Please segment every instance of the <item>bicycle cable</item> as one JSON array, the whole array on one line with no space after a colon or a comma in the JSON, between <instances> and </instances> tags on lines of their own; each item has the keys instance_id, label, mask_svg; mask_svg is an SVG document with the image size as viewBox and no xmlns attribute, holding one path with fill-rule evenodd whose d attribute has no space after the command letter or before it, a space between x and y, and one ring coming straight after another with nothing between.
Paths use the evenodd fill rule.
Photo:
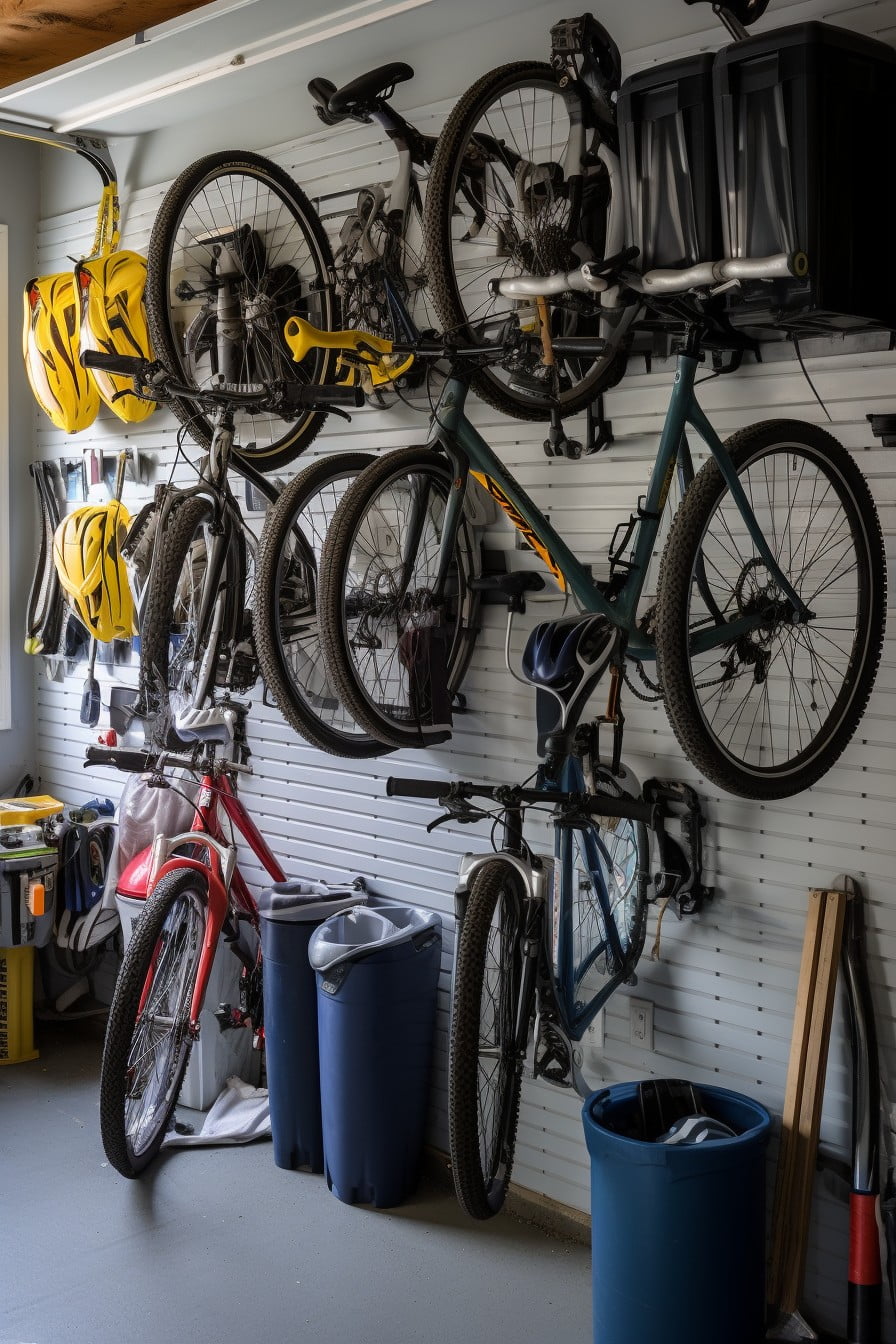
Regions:
<instances>
[{"instance_id":1,"label":"bicycle cable","mask_svg":"<svg viewBox=\"0 0 896 1344\"><path fill-rule=\"evenodd\" d=\"M799 336L794 335L793 342L799 364L806 380L816 400L821 407L830 423L834 423L826 405L817 390L807 370L800 347L800 343Z\"/></svg>"}]
</instances>

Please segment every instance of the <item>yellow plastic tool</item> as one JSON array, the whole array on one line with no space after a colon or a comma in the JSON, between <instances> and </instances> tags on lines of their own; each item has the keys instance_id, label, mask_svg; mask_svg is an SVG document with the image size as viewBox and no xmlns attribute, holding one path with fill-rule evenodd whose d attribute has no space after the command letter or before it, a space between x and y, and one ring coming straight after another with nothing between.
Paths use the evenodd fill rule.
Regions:
<instances>
[{"instance_id":1,"label":"yellow plastic tool","mask_svg":"<svg viewBox=\"0 0 896 1344\"><path fill-rule=\"evenodd\" d=\"M393 355L393 341L362 330L325 331L317 328L302 318L292 317L287 321L284 331L286 340L295 362L300 363L316 348L338 350L342 353L342 360L358 378L367 391L394 381L410 368L414 360L414 355Z\"/></svg>"},{"instance_id":2,"label":"yellow plastic tool","mask_svg":"<svg viewBox=\"0 0 896 1344\"><path fill-rule=\"evenodd\" d=\"M5 828L32 823L54 815L62 811L63 803L48 795L17 797L0 800L0 828Z\"/></svg>"}]
</instances>

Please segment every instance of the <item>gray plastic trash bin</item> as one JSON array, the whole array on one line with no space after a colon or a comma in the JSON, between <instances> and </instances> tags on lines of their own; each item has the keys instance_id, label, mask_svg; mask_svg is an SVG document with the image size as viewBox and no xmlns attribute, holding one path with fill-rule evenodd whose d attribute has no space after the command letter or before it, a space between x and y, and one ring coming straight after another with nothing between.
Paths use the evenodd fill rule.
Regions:
<instances>
[{"instance_id":1,"label":"gray plastic trash bin","mask_svg":"<svg viewBox=\"0 0 896 1344\"><path fill-rule=\"evenodd\" d=\"M329 1187L344 1202L389 1207L401 1203L415 1186L423 1142L441 953L441 921L438 915L418 907L384 906L377 909L357 908L326 920L310 938L309 957L317 975L321 1105L323 1122L325 1169Z\"/></svg>"},{"instance_id":2,"label":"gray plastic trash bin","mask_svg":"<svg viewBox=\"0 0 896 1344\"><path fill-rule=\"evenodd\" d=\"M275 1165L285 1168L306 1167L321 1173L324 1168L319 1079L317 1005L314 974L308 963L308 943L318 925L336 912L364 901L364 895L354 886L333 887L322 883L299 879L275 885L263 892L258 903L261 917L266 1064Z\"/></svg>"}]
</instances>

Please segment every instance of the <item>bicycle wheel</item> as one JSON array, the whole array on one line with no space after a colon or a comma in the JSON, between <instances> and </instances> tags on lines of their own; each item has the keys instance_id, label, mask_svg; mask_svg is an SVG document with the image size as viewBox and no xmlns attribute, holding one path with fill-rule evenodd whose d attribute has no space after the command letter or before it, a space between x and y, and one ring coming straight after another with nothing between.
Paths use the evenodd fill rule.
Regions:
<instances>
[{"instance_id":1,"label":"bicycle wheel","mask_svg":"<svg viewBox=\"0 0 896 1344\"><path fill-rule=\"evenodd\" d=\"M161 879L148 899L125 952L114 991L105 1038L100 1077L100 1118L103 1147L111 1164L125 1177L137 1177L158 1153L174 1110L191 1051L190 1008L207 919L208 890L205 878L193 870L177 870Z\"/></svg>"},{"instance_id":2,"label":"bicycle wheel","mask_svg":"<svg viewBox=\"0 0 896 1344\"><path fill-rule=\"evenodd\" d=\"M357 210L350 214L343 225L340 244L335 255L336 286L344 325L348 328L366 330L390 340L406 341L437 333L441 327L429 290L419 191L414 179L401 234L386 212L382 189L368 188L360 192ZM417 360L393 382L376 386L370 400L381 408L391 405L406 391L420 386L432 372L431 362Z\"/></svg>"},{"instance_id":3,"label":"bicycle wheel","mask_svg":"<svg viewBox=\"0 0 896 1344\"><path fill-rule=\"evenodd\" d=\"M296 366L282 333L289 316L300 316L327 330L337 325L331 282L332 256L322 225L306 196L284 171L259 155L241 151L224 151L203 157L182 172L167 192L150 234L146 291L147 316L155 354L177 375L197 388L221 386L244 391L259 390L279 381L319 384L334 382L336 352L317 350ZM237 410L235 419L237 451L267 471L287 464L313 440L325 418L321 412L305 412L295 421ZM202 447L211 443L212 427L206 415L188 402L174 403L175 412Z\"/></svg>"},{"instance_id":4,"label":"bicycle wheel","mask_svg":"<svg viewBox=\"0 0 896 1344\"><path fill-rule=\"evenodd\" d=\"M441 595L435 593L447 503L453 480L449 464L427 449L413 448L393 452L375 462L349 487L323 545L318 611L322 647L331 682L353 718L372 737L394 748L432 745L450 736L451 697L461 682L473 647L478 596L469 586L480 565L470 525L462 517Z\"/></svg>"},{"instance_id":5,"label":"bicycle wheel","mask_svg":"<svg viewBox=\"0 0 896 1344\"><path fill-rule=\"evenodd\" d=\"M793 421L768 421L735 434L726 444L739 480L778 565L813 615L808 624L792 624L790 605L769 574L714 460L705 463L686 493L671 528L664 553L656 615L658 668L670 719L685 754L706 777L724 789L750 798L773 799L793 795L809 787L830 769L851 738L867 705L881 653L885 621L886 569L880 525L869 488L850 454L821 428ZM724 645L697 652L693 642L721 622L762 616L762 622Z\"/></svg>"},{"instance_id":6,"label":"bicycle wheel","mask_svg":"<svg viewBox=\"0 0 896 1344\"><path fill-rule=\"evenodd\" d=\"M318 591L324 540L339 502L358 473L377 459L368 454L344 453L316 461L293 479L281 494L266 520L260 543L254 629L257 653L263 674L280 711L293 729L321 750L358 759L382 754L388 748L357 727L332 687L323 661L318 623Z\"/></svg>"},{"instance_id":7,"label":"bicycle wheel","mask_svg":"<svg viewBox=\"0 0 896 1344\"><path fill-rule=\"evenodd\" d=\"M520 1003L523 975L523 899L520 876L510 862L497 858L483 865L475 875L457 945L449 1058L449 1133L451 1164L457 1197L464 1210L477 1220L496 1215L503 1204L512 1171L526 1043L534 1005L534 978L529 1003Z\"/></svg>"},{"instance_id":8,"label":"bicycle wheel","mask_svg":"<svg viewBox=\"0 0 896 1344\"><path fill-rule=\"evenodd\" d=\"M140 628L140 713L157 721L157 739L162 743L181 712L200 703L222 679L233 690L248 690L257 678L251 639L251 618L246 611L246 549L242 532L234 529L229 536L213 612L200 628L203 593L207 580L207 564L217 529L210 500L200 496L180 496L167 503L165 516L155 542Z\"/></svg>"},{"instance_id":9,"label":"bicycle wheel","mask_svg":"<svg viewBox=\"0 0 896 1344\"><path fill-rule=\"evenodd\" d=\"M451 113L440 136L429 179L424 217L433 300L446 330L467 342L494 340L508 320L516 317L525 331L537 333L539 326L535 300L520 302L489 293L489 281L525 275L551 275L605 255L610 186L607 172L594 156L599 143L596 131L586 131L586 155L595 161L586 173L564 174L571 140L588 112L574 83L563 85L550 65L539 63L510 63L487 75L471 87ZM551 336L602 338L608 343L600 357L558 357L556 395L562 413L578 411L622 378L626 363L624 310L601 313L599 299L571 293L551 302ZM523 419L546 419L555 400L550 371L537 354L518 354L501 366L492 365L477 373L473 386L482 398L501 412Z\"/></svg>"}]
</instances>

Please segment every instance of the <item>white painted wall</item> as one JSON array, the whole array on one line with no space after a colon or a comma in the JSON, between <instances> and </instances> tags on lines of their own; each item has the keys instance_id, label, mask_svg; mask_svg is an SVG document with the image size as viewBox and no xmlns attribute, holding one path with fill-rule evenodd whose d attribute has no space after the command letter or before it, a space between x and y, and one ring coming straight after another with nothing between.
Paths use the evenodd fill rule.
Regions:
<instances>
[{"instance_id":1,"label":"white painted wall","mask_svg":"<svg viewBox=\"0 0 896 1344\"><path fill-rule=\"evenodd\" d=\"M6 451L0 446L0 493L9 491L8 554L5 549L5 528L0 515L0 579L7 599L0 602L0 639L5 642L1 657L9 673L9 716L6 724L0 711L0 797L18 782L26 770L34 772L34 663L23 651L26 602L33 564L37 520L34 488L26 466L34 456L34 428L37 412L19 355L23 286L35 273L35 238L39 206L40 155L32 144L0 137L0 177L7 185L0 206L0 221L8 230L8 274L0 282L3 308L0 313L2 358L8 362L8 389L0 413L4 422L0 428ZM4 607L8 621L3 629Z\"/></svg>"},{"instance_id":2,"label":"white painted wall","mask_svg":"<svg viewBox=\"0 0 896 1344\"><path fill-rule=\"evenodd\" d=\"M595 1084L646 1076L680 1076L745 1092L781 1113L808 889L847 871L859 878L867 897L873 984L885 1065L895 1065L896 916L893 912L896 680L891 633L874 694L858 736L833 772L808 794L770 806L740 801L709 787L682 759L662 708L627 700L626 756L638 774L686 778L699 789L709 814L708 857L717 897L701 917L663 927L662 961L643 961L635 994L655 1004L655 1049L645 1054L629 1045L628 994L620 992L606 1010L606 1047L589 1055ZM363 871L383 893L424 903L445 915L444 975L431 1138L445 1146L445 1058L453 880L459 854L481 842L468 828L444 827L427 837L430 805L385 798L384 777L397 771L519 781L532 770L534 694L509 678L502 664L503 618L499 608L488 607L467 682L469 709L446 748L355 765L323 756L294 738L277 712L256 701L250 730L256 773L243 790L252 811L291 871ZM669 385L670 366L634 360L624 383L606 399L617 439L607 453L576 464L545 459L539 430L476 406L473 417L516 475L589 559L605 559L610 536L644 487ZM896 479L891 454L870 437L864 416L870 410L896 410L896 354L867 350L863 353L819 353L806 360L834 421L828 428L854 452L875 492L891 556L896 522ZM581 1210L589 1206L588 1164L576 1097L527 1081L524 1091L515 1176L518 1183ZM312 193L389 176L391 159L370 130L320 131L287 142L273 102L265 147ZM745 368L705 388L704 405L723 434L758 419L785 416L826 423L797 363L789 360ZM43 785L71 801L117 787L117 780L81 771L84 744L93 736L78 725L81 672L63 685L39 680L37 732ZM818 1181L806 1291L806 1309L817 1324L843 1330L846 1268L846 1209ZM404 408L388 412L362 411L349 429L338 422L315 446L315 453L362 447L382 452L423 437L425 419ZM89 245L94 213L75 190L67 204L53 195L37 237L41 269L52 269ZM849 1147L849 1063L842 1021L838 1012L831 1045L822 1140L842 1157ZM451 53L457 93L490 64L547 48L505 28ZM787 6L787 17L822 16L867 30L896 32L896 3L826 6L809 0ZM126 245L142 249L165 186L148 152L128 208ZM37 452L52 457L98 443L110 450L123 437L118 424L106 415L70 446L42 419L37 437ZM172 463L177 426L161 413L124 435L157 458L159 479ZM184 128L180 161L161 156L169 174L195 154L223 146L236 120ZM451 100L425 106L427 81L420 78L395 100L426 129L437 127ZM533 605L515 633L513 649L518 660L528 628L560 607ZM628 41L630 67L691 47L689 42L647 51ZM512 534L498 523L489 542L512 550ZM326 66L309 57L296 83ZM135 505L145 495L129 485L124 500ZM686 1230L698 1255L701 1228ZM542 33L555 15L541 7Z\"/></svg>"}]
</instances>

